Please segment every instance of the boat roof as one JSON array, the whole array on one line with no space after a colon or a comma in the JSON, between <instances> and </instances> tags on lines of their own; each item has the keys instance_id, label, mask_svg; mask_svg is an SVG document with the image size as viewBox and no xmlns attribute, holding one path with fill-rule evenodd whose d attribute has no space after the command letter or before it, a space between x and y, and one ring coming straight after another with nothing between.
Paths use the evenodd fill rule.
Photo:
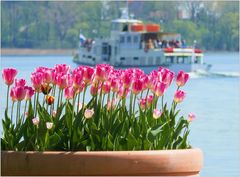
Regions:
<instances>
[{"instance_id":1,"label":"boat roof","mask_svg":"<svg viewBox=\"0 0 240 177\"><path fill-rule=\"evenodd\" d=\"M117 19L111 21L114 23L142 23L142 21L134 19L126 19L120 18L122 19Z\"/></svg>"}]
</instances>

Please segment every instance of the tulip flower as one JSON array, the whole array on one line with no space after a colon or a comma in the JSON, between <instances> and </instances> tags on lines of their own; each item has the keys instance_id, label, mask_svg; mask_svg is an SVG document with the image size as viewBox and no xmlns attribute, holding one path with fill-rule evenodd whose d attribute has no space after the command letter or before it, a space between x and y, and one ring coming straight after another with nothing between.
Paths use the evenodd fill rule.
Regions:
<instances>
[{"instance_id":1,"label":"tulip flower","mask_svg":"<svg viewBox=\"0 0 240 177\"><path fill-rule=\"evenodd\" d=\"M54 103L54 99L56 99L52 96L48 95L46 97L46 102L48 105L52 105Z\"/></svg>"},{"instance_id":2,"label":"tulip flower","mask_svg":"<svg viewBox=\"0 0 240 177\"><path fill-rule=\"evenodd\" d=\"M72 74L72 78L74 87L77 88L81 87L83 83L83 76L82 72L78 73L80 72L76 72Z\"/></svg>"},{"instance_id":3,"label":"tulip flower","mask_svg":"<svg viewBox=\"0 0 240 177\"><path fill-rule=\"evenodd\" d=\"M67 78L68 80L68 75L64 74L58 74L56 77L56 85L58 85L58 86L61 90L66 88L68 85Z\"/></svg>"},{"instance_id":4,"label":"tulip flower","mask_svg":"<svg viewBox=\"0 0 240 177\"><path fill-rule=\"evenodd\" d=\"M17 70L14 68L7 68L3 70L2 73L2 77L6 85L8 85L8 86L12 85L17 74Z\"/></svg>"},{"instance_id":5,"label":"tulip flower","mask_svg":"<svg viewBox=\"0 0 240 177\"><path fill-rule=\"evenodd\" d=\"M42 84L41 86L41 90L44 95L48 95L50 92L52 88L49 84Z\"/></svg>"},{"instance_id":6,"label":"tulip flower","mask_svg":"<svg viewBox=\"0 0 240 177\"><path fill-rule=\"evenodd\" d=\"M86 85L90 85L89 84L91 80L95 70L94 69L93 67L85 66L83 69L83 79Z\"/></svg>"},{"instance_id":7,"label":"tulip flower","mask_svg":"<svg viewBox=\"0 0 240 177\"><path fill-rule=\"evenodd\" d=\"M31 76L31 80L32 84L35 89L36 92L40 92L41 90L41 86L43 82L43 74L39 72L34 72L36 73L32 73Z\"/></svg>"},{"instance_id":8,"label":"tulip flower","mask_svg":"<svg viewBox=\"0 0 240 177\"><path fill-rule=\"evenodd\" d=\"M35 125L39 125L40 120L39 117L36 117L32 119L33 124Z\"/></svg>"},{"instance_id":9,"label":"tulip flower","mask_svg":"<svg viewBox=\"0 0 240 177\"><path fill-rule=\"evenodd\" d=\"M196 119L196 117L194 113L189 113L188 116L188 121L191 122Z\"/></svg>"},{"instance_id":10,"label":"tulip flower","mask_svg":"<svg viewBox=\"0 0 240 177\"><path fill-rule=\"evenodd\" d=\"M180 87L184 86L187 81L189 78L189 74L185 73L184 71L180 71L177 76L176 81L177 85Z\"/></svg>"},{"instance_id":11,"label":"tulip flower","mask_svg":"<svg viewBox=\"0 0 240 177\"><path fill-rule=\"evenodd\" d=\"M157 109L154 109L153 114L153 118L156 119L160 118L162 114L162 112Z\"/></svg>"},{"instance_id":12,"label":"tulip flower","mask_svg":"<svg viewBox=\"0 0 240 177\"><path fill-rule=\"evenodd\" d=\"M65 98L69 100L69 99L73 99L75 92L73 86L65 88L64 93Z\"/></svg>"},{"instance_id":13,"label":"tulip flower","mask_svg":"<svg viewBox=\"0 0 240 177\"><path fill-rule=\"evenodd\" d=\"M13 101L21 101L25 98L27 90L23 87L17 86L18 87L13 87L11 90L10 96L11 96Z\"/></svg>"},{"instance_id":14,"label":"tulip flower","mask_svg":"<svg viewBox=\"0 0 240 177\"><path fill-rule=\"evenodd\" d=\"M102 81L106 80L107 75L105 67L104 67L100 64L101 65L96 65L96 69L95 78L98 80Z\"/></svg>"},{"instance_id":15,"label":"tulip flower","mask_svg":"<svg viewBox=\"0 0 240 177\"><path fill-rule=\"evenodd\" d=\"M162 82L168 86L166 87L170 86L174 78L174 73L168 69L166 68L159 68L158 75L160 83L161 82Z\"/></svg>"},{"instance_id":16,"label":"tulip flower","mask_svg":"<svg viewBox=\"0 0 240 177\"><path fill-rule=\"evenodd\" d=\"M146 99L147 101L147 106L150 106L152 103L154 97L152 96L154 95L148 95Z\"/></svg>"},{"instance_id":17,"label":"tulip flower","mask_svg":"<svg viewBox=\"0 0 240 177\"><path fill-rule=\"evenodd\" d=\"M140 99L139 104L141 109L144 110L146 109L146 104L147 102L145 98L141 98L143 99Z\"/></svg>"},{"instance_id":18,"label":"tulip flower","mask_svg":"<svg viewBox=\"0 0 240 177\"><path fill-rule=\"evenodd\" d=\"M94 113L94 110L92 109L86 109L84 113L84 117L87 119L93 118L92 117Z\"/></svg>"},{"instance_id":19,"label":"tulip flower","mask_svg":"<svg viewBox=\"0 0 240 177\"><path fill-rule=\"evenodd\" d=\"M122 99L127 97L128 93L129 93L129 89L124 87L125 86L121 86L118 92L118 97Z\"/></svg>"},{"instance_id":20,"label":"tulip flower","mask_svg":"<svg viewBox=\"0 0 240 177\"><path fill-rule=\"evenodd\" d=\"M66 64L57 64L56 66L55 64L55 69L57 73L68 74L70 70L70 66Z\"/></svg>"},{"instance_id":21,"label":"tulip flower","mask_svg":"<svg viewBox=\"0 0 240 177\"><path fill-rule=\"evenodd\" d=\"M122 79L121 77L123 84L124 88L129 88L131 85L132 80L132 76L130 72L126 72L126 70L122 75Z\"/></svg>"},{"instance_id":22,"label":"tulip flower","mask_svg":"<svg viewBox=\"0 0 240 177\"><path fill-rule=\"evenodd\" d=\"M117 92L119 90L119 86L120 84L119 79L115 78L112 78L111 81L111 89L113 92Z\"/></svg>"},{"instance_id":23,"label":"tulip flower","mask_svg":"<svg viewBox=\"0 0 240 177\"><path fill-rule=\"evenodd\" d=\"M23 87L25 88L26 92L25 100L30 100L33 95L34 95L34 91L32 87L27 86Z\"/></svg>"},{"instance_id":24,"label":"tulip flower","mask_svg":"<svg viewBox=\"0 0 240 177\"><path fill-rule=\"evenodd\" d=\"M52 129L53 125L53 123L51 122L46 122L46 125L47 129Z\"/></svg>"},{"instance_id":25,"label":"tulip flower","mask_svg":"<svg viewBox=\"0 0 240 177\"><path fill-rule=\"evenodd\" d=\"M53 118L55 118L57 114L57 111L55 110L53 110L52 114Z\"/></svg>"},{"instance_id":26,"label":"tulip flower","mask_svg":"<svg viewBox=\"0 0 240 177\"><path fill-rule=\"evenodd\" d=\"M92 96L96 96L98 92L98 87L93 85L92 85L90 89L90 93Z\"/></svg>"},{"instance_id":27,"label":"tulip flower","mask_svg":"<svg viewBox=\"0 0 240 177\"><path fill-rule=\"evenodd\" d=\"M24 79L15 79L15 86L25 87L24 86L26 85L26 80Z\"/></svg>"},{"instance_id":28,"label":"tulip flower","mask_svg":"<svg viewBox=\"0 0 240 177\"><path fill-rule=\"evenodd\" d=\"M185 92L180 90L177 90L174 96L174 100L177 104L178 103L182 102L185 97Z\"/></svg>"},{"instance_id":29,"label":"tulip flower","mask_svg":"<svg viewBox=\"0 0 240 177\"><path fill-rule=\"evenodd\" d=\"M105 81L103 85L102 86L102 93L105 94L109 93L111 88L111 84L110 81Z\"/></svg>"},{"instance_id":30,"label":"tulip flower","mask_svg":"<svg viewBox=\"0 0 240 177\"><path fill-rule=\"evenodd\" d=\"M156 83L154 90L155 94L158 96L162 96L164 93L167 87L167 85L161 82L157 82L159 83Z\"/></svg>"},{"instance_id":31,"label":"tulip flower","mask_svg":"<svg viewBox=\"0 0 240 177\"><path fill-rule=\"evenodd\" d=\"M142 91L143 88L143 84L141 80L137 79L135 79L132 83L132 92L137 95L138 94Z\"/></svg>"}]
</instances>

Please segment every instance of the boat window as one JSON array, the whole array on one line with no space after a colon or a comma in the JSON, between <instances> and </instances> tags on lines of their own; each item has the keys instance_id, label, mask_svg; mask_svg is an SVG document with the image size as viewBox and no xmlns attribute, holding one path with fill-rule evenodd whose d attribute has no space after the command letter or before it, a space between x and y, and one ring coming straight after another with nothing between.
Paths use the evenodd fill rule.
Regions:
<instances>
[{"instance_id":1,"label":"boat window","mask_svg":"<svg viewBox=\"0 0 240 177\"><path fill-rule=\"evenodd\" d=\"M95 58L92 58L93 61L95 61Z\"/></svg>"},{"instance_id":2,"label":"boat window","mask_svg":"<svg viewBox=\"0 0 240 177\"><path fill-rule=\"evenodd\" d=\"M177 59L177 63L181 64L182 62L183 64L183 58L182 57L178 57Z\"/></svg>"},{"instance_id":3,"label":"boat window","mask_svg":"<svg viewBox=\"0 0 240 177\"><path fill-rule=\"evenodd\" d=\"M139 59L139 57L135 57L132 59L137 60Z\"/></svg>"},{"instance_id":4,"label":"boat window","mask_svg":"<svg viewBox=\"0 0 240 177\"><path fill-rule=\"evenodd\" d=\"M131 43L131 36L127 36L127 43Z\"/></svg>"},{"instance_id":5,"label":"boat window","mask_svg":"<svg viewBox=\"0 0 240 177\"><path fill-rule=\"evenodd\" d=\"M89 59L93 57L92 56L88 56Z\"/></svg>"},{"instance_id":6,"label":"boat window","mask_svg":"<svg viewBox=\"0 0 240 177\"><path fill-rule=\"evenodd\" d=\"M115 55L117 55L117 47L115 45Z\"/></svg>"},{"instance_id":7,"label":"boat window","mask_svg":"<svg viewBox=\"0 0 240 177\"><path fill-rule=\"evenodd\" d=\"M120 60L125 60L125 57L121 57Z\"/></svg>"},{"instance_id":8,"label":"boat window","mask_svg":"<svg viewBox=\"0 0 240 177\"><path fill-rule=\"evenodd\" d=\"M125 41L125 40L124 36L120 36L120 43L124 43Z\"/></svg>"},{"instance_id":9,"label":"boat window","mask_svg":"<svg viewBox=\"0 0 240 177\"><path fill-rule=\"evenodd\" d=\"M138 43L138 36L134 36L133 41L135 42L133 43Z\"/></svg>"}]
</instances>

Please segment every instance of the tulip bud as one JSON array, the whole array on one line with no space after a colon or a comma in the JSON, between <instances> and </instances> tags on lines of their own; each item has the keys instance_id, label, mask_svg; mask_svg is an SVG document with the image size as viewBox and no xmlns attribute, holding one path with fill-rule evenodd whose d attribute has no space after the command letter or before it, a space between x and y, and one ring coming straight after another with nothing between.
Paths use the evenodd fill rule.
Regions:
<instances>
[{"instance_id":1,"label":"tulip bud","mask_svg":"<svg viewBox=\"0 0 240 177\"><path fill-rule=\"evenodd\" d=\"M153 118L156 119L160 118L162 114L162 112L157 109L154 109L153 114Z\"/></svg>"},{"instance_id":2,"label":"tulip bud","mask_svg":"<svg viewBox=\"0 0 240 177\"><path fill-rule=\"evenodd\" d=\"M32 121L34 125L38 125L40 121L39 117L35 117L37 118L33 118Z\"/></svg>"},{"instance_id":3,"label":"tulip bud","mask_svg":"<svg viewBox=\"0 0 240 177\"><path fill-rule=\"evenodd\" d=\"M46 102L48 105L52 105L54 103L54 99L56 99L52 96L48 95L46 97Z\"/></svg>"},{"instance_id":4,"label":"tulip bud","mask_svg":"<svg viewBox=\"0 0 240 177\"><path fill-rule=\"evenodd\" d=\"M185 97L185 92L180 90L179 90L175 93L174 98L174 100L177 104L178 103L182 102Z\"/></svg>"},{"instance_id":5,"label":"tulip bud","mask_svg":"<svg viewBox=\"0 0 240 177\"><path fill-rule=\"evenodd\" d=\"M189 78L189 74L185 73L184 71L180 71L177 76L176 80L176 84L180 87L185 85L185 84Z\"/></svg>"},{"instance_id":6,"label":"tulip bud","mask_svg":"<svg viewBox=\"0 0 240 177\"><path fill-rule=\"evenodd\" d=\"M44 95L45 95L49 94L52 88L49 84L42 84L41 86L41 90Z\"/></svg>"},{"instance_id":7,"label":"tulip bud","mask_svg":"<svg viewBox=\"0 0 240 177\"><path fill-rule=\"evenodd\" d=\"M55 110L53 110L52 114L53 118L55 118L57 114L57 111Z\"/></svg>"},{"instance_id":8,"label":"tulip bud","mask_svg":"<svg viewBox=\"0 0 240 177\"><path fill-rule=\"evenodd\" d=\"M188 121L191 122L196 119L196 117L194 113L189 113L188 116Z\"/></svg>"},{"instance_id":9,"label":"tulip bud","mask_svg":"<svg viewBox=\"0 0 240 177\"><path fill-rule=\"evenodd\" d=\"M86 109L84 113L84 117L87 119L93 118L92 117L94 113L94 110L92 109Z\"/></svg>"},{"instance_id":10,"label":"tulip bud","mask_svg":"<svg viewBox=\"0 0 240 177\"><path fill-rule=\"evenodd\" d=\"M7 68L3 70L2 73L2 77L5 83L5 84L9 86L13 84L15 76L17 75L17 70L14 68Z\"/></svg>"},{"instance_id":11,"label":"tulip bud","mask_svg":"<svg viewBox=\"0 0 240 177\"><path fill-rule=\"evenodd\" d=\"M142 98L143 99L140 99L139 103L140 107L142 110L146 109L146 99Z\"/></svg>"},{"instance_id":12,"label":"tulip bud","mask_svg":"<svg viewBox=\"0 0 240 177\"><path fill-rule=\"evenodd\" d=\"M47 129L52 129L53 125L53 123L51 122L46 122L46 125Z\"/></svg>"}]
</instances>

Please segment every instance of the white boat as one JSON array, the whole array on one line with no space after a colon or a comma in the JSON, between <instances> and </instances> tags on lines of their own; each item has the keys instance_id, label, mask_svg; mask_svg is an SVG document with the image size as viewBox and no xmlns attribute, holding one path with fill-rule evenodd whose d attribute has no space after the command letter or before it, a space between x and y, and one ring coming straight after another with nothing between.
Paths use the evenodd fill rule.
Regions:
<instances>
[{"instance_id":1,"label":"white boat","mask_svg":"<svg viewBox=\"0 0 240 177\"><path fill-rule=\"evenodd\" d=\"M143 22L139 20L129 18L127 9L123 9L121 18L111 21L111 33L109 38L86 39L81 33L80 36L80 43L78 52L74 58L74 62L86 65L94 65L102 63L110 64L116 67L124 68L125 67L144 67L145 72L149 68L149 72L154 67L164 66L176 72L183 70L187 72L202 71L208 71L211 66L204 63L202 50L191 47L187 47L183 40L181 40L181 35L176 33L160 32L160 26L156 24L143 24Z\"/></svg>"}]
</instances>

